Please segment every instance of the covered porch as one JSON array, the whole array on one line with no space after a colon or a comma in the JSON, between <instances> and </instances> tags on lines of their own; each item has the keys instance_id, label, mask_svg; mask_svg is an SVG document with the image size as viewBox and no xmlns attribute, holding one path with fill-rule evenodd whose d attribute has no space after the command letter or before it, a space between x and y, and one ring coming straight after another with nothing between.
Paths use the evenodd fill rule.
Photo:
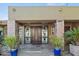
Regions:
<instances>
[{"instance_id":1,"label":"covered porch","mask_svg":"<svg viewBox=\"0 0 79 59\"><path fill-rule=\"evenodd\" d=\"M10 20L10 23L8 23L9 25L8 24L8 29L11 29L12 27L12 31L9 31L11 32L7 34L10 35L15 35L19 40L17 41L20 41L19 47L19 51L18 54L20 55L24 54L22 55L34 55L30 53L34 53L36 55L53 55L51 51L52 51L52 45L51 47L49 40L51 39L49 38L51 35L55 35L63 37L62 38L63 43L62 44L64 47L64 39L63 35L64 31L64 21L62 20ZM39 38L40 35L40 40Z\"/></svg>"},{"instance_id":2,"label":"covered porch","mask_svg":"<svg viewBox=\"0 0 79 59\"><path fill-rule=\"evenodd\" d=\"M52 35L56 35L61 37L64 38L63 36L64 30L64 20L15 20L17 21L13 20L10 20L10 23L8 23L8 33L6 34L10 35L14 35L20 40L20 44L31 44L29 43L34 44L45 44L49 43L50 37ZM64 40L65 39L61 40L64 41ZM11 29L12 27L12 31ZM64 45L64 42L63 43Z\"/></svg>"},{"instance_id":3,"label":"covered porch","mask_svg":"<svg viewBox=\"0 0 79 59\"><path fill-rule=\"evenodd\" d=\"M49 43L49 36L53 34L55 33L52 33L52 28L54 28L55 24L54 26L55 21L49 20L50 21L46 20L30 20L24 21L26 20L22 21L24 20L18 20L20 21L15 21L18 23L19 27L19 39L21 40L21 44L37 44L35 45L40 44L45 44Z\"/></svg>"}]
</instances>

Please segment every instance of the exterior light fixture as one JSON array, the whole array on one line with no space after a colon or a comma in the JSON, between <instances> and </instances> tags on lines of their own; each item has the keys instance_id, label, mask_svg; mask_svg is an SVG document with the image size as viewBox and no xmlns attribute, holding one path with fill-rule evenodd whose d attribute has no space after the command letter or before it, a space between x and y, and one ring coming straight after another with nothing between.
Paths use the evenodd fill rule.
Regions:
<instances>
[{"instance_id":1,"label":"exterior light fixture","mask_svg":"<svg viewBox=\"0 0 79 59\"><path fill-rule=\"evenodd\" d=\"M12 12L16 12L16 9L15 8L11 9L14 11Z\"/></svg>"},{"instance_id":2,"label":"exterior light fixture","mask_svg":"<svg viewBox=\"0 0 79 59\"><path fill-rule=\"evenodd\" d=\"M61 8L57 11L62 12L62 8Z\"/></svg>"}]
</instances>

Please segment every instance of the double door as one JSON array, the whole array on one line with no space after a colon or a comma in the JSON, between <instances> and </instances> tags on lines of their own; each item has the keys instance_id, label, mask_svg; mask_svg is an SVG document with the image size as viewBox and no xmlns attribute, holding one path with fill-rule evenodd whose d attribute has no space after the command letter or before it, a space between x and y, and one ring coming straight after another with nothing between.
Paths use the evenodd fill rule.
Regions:
<instances>
[{"instance_id":1,"label":"double door","mask_svg":"<svg viewBox=\"0 0 79 59\"><path fill-rule=\"evenodd\" d=\"M24 39L24 43L27 44L25 43L37 44L48 43L48 32L47 27L37 26L32 26L28 27L29 26L25 27L25 29L24 34L25 32Z\"/></svg>"}]
</instances>

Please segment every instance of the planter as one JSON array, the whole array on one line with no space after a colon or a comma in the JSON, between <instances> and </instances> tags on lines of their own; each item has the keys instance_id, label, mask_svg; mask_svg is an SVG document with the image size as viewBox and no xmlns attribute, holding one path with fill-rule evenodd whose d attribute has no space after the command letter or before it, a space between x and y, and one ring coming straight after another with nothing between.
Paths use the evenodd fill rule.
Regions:
<instances>
[{"instance_id":1,"label":"planter","mask_svg":"<svg viewBox=\"0 0 79 59\"><path fill-rule=\"evenodd\" d=\"M19 49L11 49L10 53L12 57L13 56L17 56L18 50Z\"/></svg>"},{"instance_id":2,"label":"planter","mask_svg":"<svg viewBox=\"0 0 79 59\"><path fill-rule=\"evenodd\" d=\"M79 56L79 46L73 45L71 44L69 45L70 53L75 56Z\"/></svg>"},{"instance_id":3,"label":"planter","mask_svg":"<svg viewBox=\"0 0 79 59\"><path fill-rule=\"evenodd\" d=\"M54 55L57 56L61 56L61 49L57 48L54 48Z\"/></svg>"},{"instance_id":4,"label":"planter","mask_svg":"<svg viewBox=\"0 0 79 59\"><path fill-rule=\"evenodd\" d=\"M79 42L76 42L76 45L79 46Z\"/></svg>"},{"instance_id":5,"label":"planter","mask_svg":"<svg viewBox=\"0 0 79 59\"><path fill-rule=\"evenodd\" d=\"M18 52L18 47L16 50L17 54Z\"/></svg>"}]
</instances>

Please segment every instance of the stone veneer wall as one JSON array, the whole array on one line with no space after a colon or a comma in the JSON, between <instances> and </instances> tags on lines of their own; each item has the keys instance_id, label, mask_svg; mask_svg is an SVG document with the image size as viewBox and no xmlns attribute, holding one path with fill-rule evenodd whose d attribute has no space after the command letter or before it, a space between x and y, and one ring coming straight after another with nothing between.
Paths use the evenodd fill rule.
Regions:
<instances>
[{"instance_id":1,"label":"stone veneer wall","mask_svg":"<svg viewBox=\"0 0 79 59\"><path fill-rule=\"evenodd\" d=\"M18 44L20 43L19 38L19 25L15 20L15 34Z\"/></svg>"},{"instance_id":2,"label":"stone veneer wall","mask_svg":"<svg viewBox=\"0 0 79 59\"><path fill-rule=\"evenodd\" d=\"M4 26L4 37L7 36L7 26Z\"/></svg>"}]
</instances>

